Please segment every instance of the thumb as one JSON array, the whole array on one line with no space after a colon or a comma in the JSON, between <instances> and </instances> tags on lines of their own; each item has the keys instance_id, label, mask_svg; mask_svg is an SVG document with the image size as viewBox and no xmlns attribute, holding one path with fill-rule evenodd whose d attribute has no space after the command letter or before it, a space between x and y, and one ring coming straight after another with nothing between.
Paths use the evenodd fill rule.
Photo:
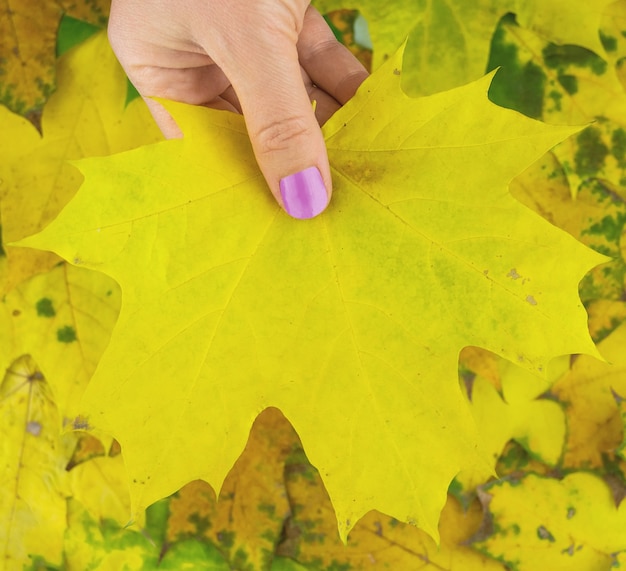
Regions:
<instances>
[{"instance_id":1,"label":"thumb","mask_svg":"<svg viewBox=\"0 0 626 571\"><path fill-rule=\"evenodd\" d=\"M256 158L260 168L274 197L292 217L302 219L311 218L322 212L328 204L332 190L332 185L327 153L323 137L303 81L296 45L286 37L283 42L274 37L270 45L262 46L257 45L246 53L246 58L237 62L232 69L224 70L238 96Z\"/></svg>"}]
</instances>

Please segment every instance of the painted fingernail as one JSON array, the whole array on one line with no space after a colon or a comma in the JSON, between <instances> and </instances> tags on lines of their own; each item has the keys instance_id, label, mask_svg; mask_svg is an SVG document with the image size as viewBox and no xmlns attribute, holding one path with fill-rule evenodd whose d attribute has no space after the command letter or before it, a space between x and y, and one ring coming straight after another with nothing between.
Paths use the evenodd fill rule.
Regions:
<instances>
[{"instance_id":1,"label":"painted fingernail","mask_svg":"<svg viewBox=\"0 0 626 571\"><path fill-rule=\"evenodd\" d=\"M283 203L288 214L297 219L306 219L315 217L325 209L328 203L328 195L321 175L317 167L310 167L301 171L281 179L279 185Z\"/></svg>"}]
</instances>

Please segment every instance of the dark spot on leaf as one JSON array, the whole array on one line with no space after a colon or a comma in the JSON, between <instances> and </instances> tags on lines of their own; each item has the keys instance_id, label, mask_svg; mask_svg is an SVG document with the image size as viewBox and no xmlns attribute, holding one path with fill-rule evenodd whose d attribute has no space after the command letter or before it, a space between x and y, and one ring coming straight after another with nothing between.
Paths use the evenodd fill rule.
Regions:
<instances>
[{"instance_id":1,"label":"dark spot on leaf","mask_svg":"<svg viewBox=\"0 0 626 571\"><path fill-rule=\"evenodd\" d=\"M601 75L605 73L608 67L606 61L593 52L580 46L574 45L558 45L550 43L544 49L542 53L544 61L547 67L558 70L563 70L570 66L582 68L589 68L595 75Z\"/></svg>"},{"instance_id":2,"label":"dark spot on leaf","mask_svg":"<svg viewBox=\"0 0 626 571\"><path fill-rule=\"evenodd\" d=\"M567 511L567 516L566 516L568 520L573 518L574 517L576 513L576 509L573 507L569 507Z\"/></svg>"},{"instance_id":3,"label":"dark spot on leaf","mask_svg":"<svg viewBox=\"0 0 626 571\"><path fill-rule=\"evenodd\" d=\"M548 95L552 100L554 104L554 110L559 111L561 111L562 107L561 106L561 101L563 98L563 94L557 90L551 90L548 94Z\"/></svg>"},{"instance_id":4,"label":"dark spot on leaf","mask_svg":"<svg viewBox=\"0 0 626 571\"><path fill-rule=\"evenodd\" d=\"M517 271L515 268L512 268L507 275L507 277L510 277L511 279L516 280L520 278L521 276Z\"/></svg>"},{"instance_id":5,"label":"dark spot on leaf","mask_svg":"<svg viewBox=\"0 0 626 571\"><path fill-rule=\"evenodd\" d=\"M74 430L89 430L90 428L89 424L88 419L84 417L79 415L74 420L72 424Z\"/></svg>"},{"instance_id":6,"label":"dark spot on leaf","mask_svg":"<svg viewBox=\"0 0 626 571\"><path fill-rule=\"evenodd\" d=\"M583 234L590 235L600 235L605 237L608 242L618 243L622 233L624 226L626 223L626 213L618 213L617 217L609 216L605 216L601 221L594 224L584 231ZM613 255L614 253L606 249L603 253L606 255Z\"/></svg>"},{"instance_id":7,"label":"dark spot on leaf","mask_svg":"<svg viewBox=\"0 0 626 571\"><path fill-rule=\"evenodd\" d=\"M3 247L2 238L2 226L0 223L0 257L6 257L6 253Z\"/></svg>"},{"instance_id":8,"label":"dark spot on leaf","mask_svg":"<svg viewBox=\"0 0 626 571\"><path fill-rule=\"evenodd\" d=\"M590 126L579 134L577 138L578 148L575 155L576 171L579 176L596 175L604 166L605 160L610 151L602 140L600 130L594 126Z\"/></svg>"},{"instance_id":9,"label":"dark spot on leaf","mask_svg":"<svg viewBox=\"0 0 626 571\"><path fill-rule=\"evenodd\" d=\"M53 306L52 300L48 298L42 298L36 302L36 307L37 315L41 317L46 317L50 318L55 316L56 312Z\"/></svg>"},{"instance_id":10,"label":"dark spot on leaf","mask_svg":"<svg viewBox=\"0 0 626 571\"><path fill-rule=\"evenodd\" d=\"M545 526L542 525L537 528L537 536L542 540L546 540L551 542L555 542L555 539L553 535L549 532Z\"/></svg>"},{"instance_id":11,"label":"dark spot on leaf","mask_svg":"<svg viewBox=\"0 0 626 571\"><path fill-rule=\"evenodd\" d=\"M399 69L395 68L393 71L393 74L398 76L401 75L401 71Z\"/></svg>"},{"instance_id":12,"label":"dark spot on leaf","mask_svg":"<svg viewBox=\"0 0 626 571\"><path fill-rule=\"evenodd\" d=\"M536 306L538 303L534 297L535 296L529 295L526 296L526 301L531 305Z\"/></svg>"},{"instance_id":13,"label":"dark spot on leaf","mask_svg":"<svg viewBox=\"0 0 626 571\"><path fill-rule=\"evenodd\" d=\"M568 94L573 95L578 92L578 81L576 76L572 75L562 74L564 75L558 75L557 79L561 85L565 90Z\"/></svg>"},{"instance_id":14,"label":"dark spot on leaf","mask_svg":"<svg viewBox=\"0 0 626 571\"><path fill-rule=\"evenodd\" d=\"M227 548L231 548L234 544L235 536L234 532L230 531L223 530L218 532L217 532L216 536L218 540L223 546Z\"/></svg>"},{"instance_id":15,"label":"dark spot on leaf","mask_svg":"<svg viewBox=\"0 0 626 571\"><path fill-rule=\"evenodd\" d=\"M39 436L41 432L42 428L42 424L36 421L29 421L26 426L26 431L34 436Z\"/></svg>"},{"instance_id":16,"label":"dark spot on leaf","mask_svg":"<svg viewBox=\"0 0 626 571\"><path fill-rule=\"evenodd\" d=\"M611 52L617 50L617 38L604 34L600 29L599 33L601 42L604 48L607 52Z\"/></svg>"},{"instance_id":17,"label":"dark spot on leaf","mask_svg":"<svg viewBox=\"0 0 626 571\"><path fill-rule=\"evenodd\" d=\"M615 157L619 164L621 168L626 168L626 132L623 128L618 128L613 131L611 141L612 146L611 151L612 155Z\"/></svg>"},{"instance_id":18,"label":"dark spot on leaf","mask_svg":"<svg viewBox=\"0 0 626 571\"><path fill-rule=\"evenodd\" d=\"M107 297L112 295L112 290L108 290L106 293L106 295Z\"/></svg>"},{"instance_id":19,"label":"dark spot on leaf","mask_svg":"<svg viewBox=\"0 0 626 571\"><path fill-rule=\"evenodd\" d=\"M75 332L74 328L68 325L58 329L57 332L57 338L59 342L65 343L69 343L73 342L77 340L76 332Z\"/></svg>"},{"instance_id":20,"label":"dark spot on leaf","mask_svg":"<svg viewBox=\"0 0 626 571\"><path fill-rule=\"evenodd\" d=\"M13 317L17 317L21 315L21 311L17 309L15 309L14 311L13 309L12 315Z\"/></svg>"}]
</instances>

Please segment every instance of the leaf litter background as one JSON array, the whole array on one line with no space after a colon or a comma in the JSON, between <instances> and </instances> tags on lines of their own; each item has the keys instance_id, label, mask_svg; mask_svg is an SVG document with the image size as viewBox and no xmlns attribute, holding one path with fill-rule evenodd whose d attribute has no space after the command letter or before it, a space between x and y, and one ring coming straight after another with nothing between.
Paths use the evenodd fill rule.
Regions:
<instances>
[{"instance_id":1,"label":"leaf litter background","mask_svg":"<svg viewBox=\"0 0 626 571\"><path fill-rule=\"evenodd\" d=\"M599 16L603 54L550 42L564 38L545 25L522 27L509 15L502 20L495 33L480 38L492 47L484 53L485 68L502 65L490 92L498 103L557 124L596 122L544 157L511 184L513 195L556 225L614 260L588 273L579 290L590 314L590 329L609 365L585 356L552 362L547 382L472 347L462 352L460 374L479 428L501 480L489 483L473 474L461 474L453 484L440 523L441 549L424 532L372 511L353 529L346 548L338 540L335 516L321 482L304 455L297 437L280 413L270 408L257 419L245 451L227 478L218 504L209 486L197 481L150 507L134 528L126 528L130 503L118 445L102 434L100 440L84 432L60 432L63 423L86 428L75 416L78 399L105 346L120 304L117 286L99 274L58 263L59 259L23 264L22 252L3 244L3 358L8 372L2 386L2 520L8 522L0 538L8 568L121 568L184 568L185 563L208 568L426 568L443 569L537 568L537 552L556 569L607 569L622 562L624 513L615 509L623 490L624 346L624 255L620 243L624 222L624 198L623 61L626 6L616 1ZM16 116L5 114L0 124L12 144L2 148L2 218L5 234L16 240L41 224L42 211L52 218L77 189L80 176L70 169L64 193L52 192L48 170L33 178L31 165L53 163L61 173L61 161L119 151L158 139L154 130L138 141L133 121L149 125L142 105L125 107L127 85L118 69L104 82L116 90L117 117L105 123L120 130L93 137L109 144L88 146L95 129L88 112L76 114L77 101L94 101L96 91L85 91L92 78L65 96L67 109L55 122L84 117L85 141L73 146L66 143L81 132L80 126L55 140L65 140L65 156L37 150L38 134ZM479 77L467 77L461 68L447 70L451 87ZM350 41L352 14L335 14L335 28L347 27L346 38ZM89 72L76 54L76 68L66 75L76 78ZM19 202L23 188L31 188L33 209ZM91 41L79 49L104 49L104 42ZM486 13L502 15L508 10L494 3ZM422 21L433 21L434 8L421 12ZM371 38L376 41L379 24L370 20ZM63 83L63 58L58 63L59 91ZM586 19L585 36L595 36ZM526 500L519 506L514 492Z\"/></svg>"}]
</instances>

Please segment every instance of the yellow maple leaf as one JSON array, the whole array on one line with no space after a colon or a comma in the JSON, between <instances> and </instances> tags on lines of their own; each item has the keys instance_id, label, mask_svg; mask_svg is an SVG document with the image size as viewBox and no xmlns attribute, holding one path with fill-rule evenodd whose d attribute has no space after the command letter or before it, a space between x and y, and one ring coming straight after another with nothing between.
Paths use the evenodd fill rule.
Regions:
<instances>
[{"instance_id":1,"label":"yellow maple leaf","mask_svg":"<svg viewBox=\"0 0 626 571\"><path fill-rule=\"evenodd\" d=\"M471 409L485 446L492 460L494 470L507 442L512 439L518 441L529 454L547 464L553 466L557 464L562 455L566 432L565 414L559 404L550 400L537 398L543 392L549 388L549 383L520 368L519 373L509 372L503 376L504 394L502 398L487 380L479 377L473 380L471 394ZM473 492L476 487L484 482L480 475L465 471L457 477L457 481L462 487L464 492ZM540 388L533 391L533 385Z\"/></svg>"},{"instance_id":2,"label":"yellow maple leaf","mask_svg":"<svg viewBox=\"0 0 626 571\"><path fill-rule=\"evenodd\" d=\"M552 356L573 352L596 353L586 329L586 315L577 294L577 283L587 270L603 259L516 202L505 189L510 179L574 129L550 127L491 104L485 96L490 78L428 98L410 99L400 90L400 52L365 82L353 100L328 121L324 129L336 186L332 204L324 215L301 224L287 216L268 195L252 154L241 116L177 104L168 105L186 134L185 138L81 164L87 182L60 216L43 232L21 244L53 250L74 263L105 272L122 284L124 304L113 338L85 395L84 410L91 426L111 433L121 442L130 476L135 511L200 477L217 489L244 446L252 421L265 407L277 406L295 427L332 498L343 538L360 517L373 508L416 524L435 536L449 481L463 467L487 471L472 420L457 383L458 353L466 345L481 346L532 370L542 371Z\"/></svg>"},{"instance_id":3,"label":"yellow maple leaf","mask_svg":"<svg viewBox=\"0 0 626 571\"><path fill-rule=\"evenodd\" d=\"M90 156L102 156L158 141L162 138L143 101L137 98L126 107L127 80L108 43L105 32L100 32L85 42L79 49L71 50L57 61L59 86L47 104L42 116L42 137L31 124L0 105L0 219L7 258L0 258L1 281L0 293L4 293L34 273L47 271L59 261L58 257L22 249L17 252L6 244L37 231L54 218L79 187L82 176L68 161Z\"/></svg>"}]
</instances>

